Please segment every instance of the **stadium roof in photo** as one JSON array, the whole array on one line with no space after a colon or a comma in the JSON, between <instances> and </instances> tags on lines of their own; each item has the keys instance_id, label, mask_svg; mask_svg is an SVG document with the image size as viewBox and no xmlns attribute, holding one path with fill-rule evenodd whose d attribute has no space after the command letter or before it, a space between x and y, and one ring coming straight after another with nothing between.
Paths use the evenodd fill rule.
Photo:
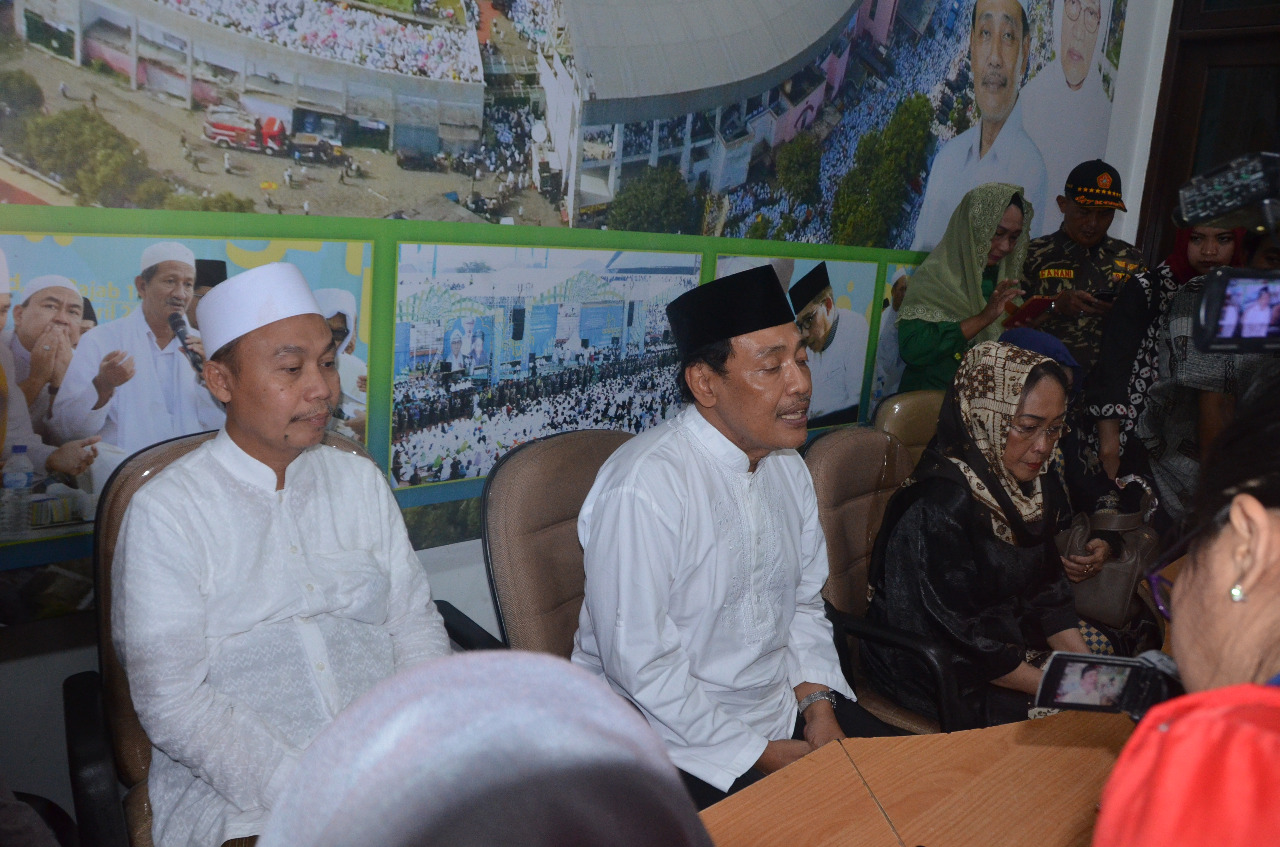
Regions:
<instances>
[{"instance_id":1,"label":"stadium roof in photo","mask_svg":"<svg viewBox=\"0 0 1280 847\"><path fill-rule=\"evenodd\" d=\"M862 0L562 0L575 62L591 86L584 108L584 124L593 125L656 119L719 107L758 94L786 79L818 57L847 24Z\"/></svg>"}]
</instances>

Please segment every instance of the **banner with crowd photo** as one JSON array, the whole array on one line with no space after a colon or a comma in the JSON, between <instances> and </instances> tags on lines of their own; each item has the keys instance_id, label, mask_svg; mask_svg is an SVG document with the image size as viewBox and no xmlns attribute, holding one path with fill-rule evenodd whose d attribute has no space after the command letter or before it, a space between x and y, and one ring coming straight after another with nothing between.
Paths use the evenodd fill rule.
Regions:
<instances>
[{"instance_id":1,"label":"banner with crowd photo","mask_svg":"<svg viewBox=\"0 0 1280 847\"><path fill-rule=\"evenodd\" d=\"M358 241L144 237L36 232L0 232L0 245L10 276L12 330L0 335L11 408L25 400L26 409L8 409L5 446L23 443L39 465L30 530L16 537L0 530L0 542L45 539L89 531L98 494L116 466L131 454L157 440L220 427L225 415L203 383L196 364L175 340L160 356L153 356L154 338L175 317L194 348L199 338L197 305L200 297L224 278L271 261L295 263L310 283L340 346L338 360L343 395L335 405L333 428L363 441L366 424L371 283L371 243ZM98 454L90 465L71 467L81 444ZM12 387L34 376L41 378L29 397ZM95 387L108 378L115 385L105 406ZM171 269L176 282L171 287L166 277ZM147 294L150 285L160 299Z\"/></svg>"},{"instance_id":2,"label":"banner with crowd photo","mask_svg":"<svg viewBox=\"0 0 1280 847\"><path fill-rule=\"evenodd\" d=\"M529 440L562 431L586 428L621 428L637 433L674 414L682 403L673 377L677 358L664 306L699 282L703 257L698 253L668 253L503 246L408 243L399 245L397 281L390 474L394 485L403 488L484 477L505 452Z\"/></svg>"},{"instance_id":3,"label":"banner with crowd photo","mask_svg":"<svg viewBox=\"0 0 1280 847\"><path fill-rule=\"evenodd\" d=\"M609 4L552 0L400 0L285 2L262 0L98 0L92 3L18 0L7 7L16 36L0 78L0 100L8 106L0 132L0 194L8 202L498 223L690 234L923 250L936 243L960 195L980 182L997 179L1022 183L1037 212L1034 234L1052 231L1060 220L1053 201L1073 164L1103 155L1119 73L1127 0L805 0L735 6L733 26L712 17L695 25L668 3Z\"/></svg>"}]
</instances>

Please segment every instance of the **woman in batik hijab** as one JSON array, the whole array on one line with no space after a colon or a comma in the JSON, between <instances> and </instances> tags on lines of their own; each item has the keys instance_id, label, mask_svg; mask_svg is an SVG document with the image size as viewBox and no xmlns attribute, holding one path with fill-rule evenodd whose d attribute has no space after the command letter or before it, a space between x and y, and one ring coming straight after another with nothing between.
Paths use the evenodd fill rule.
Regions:
<instances>
[{"instance_id":1,"label":"woman in batik hijab","mask_svg":"<svg viewBox=\"0 0 1280 847\"><path fill-rule=\"evenodd\" d=\"M1002 183L987 183L968 192L952 215L943 238L912 276L898 319L900 356L906 364L899 390L947 389L966 351L975 344L999 338L1006 305L1023 293L1019 286L1034 212L1021 187Z\"/></svg>"},{"instance_id":2,"label":"woman in batik hijab","mask_svg":"<svg viewBox=\"0 0 1280 847\"><path fill-rule=\"evenodd\" d=\"M983 342L966 354L943 404L938 429L911 477L891 500L874 548L869 579L873 594L868 615L874 621L908 631L954 651L953 669L968 724L986 725L1024 719L1040 681L1044 650L1088 652L1074 607L1072 592L1054 543L1055 531L1070 522L1070 511L1057 474L1046 472L1067 411L1067 377L1059 365L1042 355L1007 344ZM908 709L937 717L937 692L928 672L908 654L863 640L863 658L873 686ZM1080 567L1097 568L1112 552L1104 539L1091 540L1088 554L1075 561Z\"/></svg>"}]
</instances>

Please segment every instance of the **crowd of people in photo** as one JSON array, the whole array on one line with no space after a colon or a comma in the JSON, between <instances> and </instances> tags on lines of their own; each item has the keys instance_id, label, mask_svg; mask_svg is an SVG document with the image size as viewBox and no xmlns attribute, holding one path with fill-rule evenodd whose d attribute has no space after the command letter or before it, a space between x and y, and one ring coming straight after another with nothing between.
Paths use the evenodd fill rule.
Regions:
<instances>
[{"instance_id":1,"label":"crowd of people in photo","mask_svg":"<svg viewBox=\"0 0 1280 847\"><path fill-rule=\"evenodd\" d=\"M429 26L401 20L388 13L384 14L325 0L159 0L157 1L204 21L299 52L374 69L444 81L484 82L478 43L474 27Z\"/></svg>"},{"instance_id":2,"label":"crowd of people in photo","mask_svg":"<svg viewBox=\"0 0 1280 847\"><path fill-rule=\"evenodd\" d=\"M679 395L671 371L676 354L669 348L652 349L639 356L620 357L613 349L592 350L585 363L560 366L544 363L540 374L488 384L454 379L426 369L397 379L394 390L392 475L401 486L485 476L504 452L535 438L569 429L607 427L639 432L668 417L679 406Z\"/></svg>"},{"instance_id":3,"label":"crowd of people in photo","mask_svg":"<svg viewBox=\"0 0 1280 847\"><path fill-rule=\"evenodd\" d=\"M869 132L884 129L899 103L917 94L924 94L934 100L945 85L946 73L956 52L967 39L967 29L959 27L948 33L939 33L932 38L895 37L891 47L894 72L876 83L878 77L867 76L859 89L847 84L838 96L842 113L839 121L824 141L819 178L822 200L812 206L795 200L785 192L762 181L747 182L729 192L729 218L744 221L734 234L741 238L759 215L777 226L785 214L800 223L788 240L812 243L831 243L829 211L840 182L853 167L858 142ZM891 246L904 248L908 246L919 210L918 202L909 217L904 218Z\"/></svg>"},{"instance_id":4,"label":"crowd of people in photo","mask_svg":"<svg viewBox=\"0 0 1280 847\"><path fill-rule=\"evenodd\" d=\"M623 156L628 157L648 154L652 144L652 122L645 122L626 123L623 129Z\"/></svg>"},{"instance_id":5,"label":"crowd of people in photo","mask_svg":"<svg viewBox=\"0 0 1280 847\"><path fill-rule=\"evenodd\" d=\"M532 130L535 118L529 105L507 106L493 104L485 106L484 112L485 140L474 160L478 171L486 171L497 176L499 180L510 188L524 189L531 179L529 173L532 156Z\"/></svg>"},{"instance_id":6,"label":"crowd of people in photo","mask_svg":"<svg viewBox=\"0 0 1280 847\"><path fill-rule=\"evenodd\" d=\"M506 13L518 33L527 40L539 46L547 46L551 43L553 22L556 17L556 0L513 0Z\"/></svg>"},{"instance_id":7,"label":"crowd of people in photo","mask_svg":"<svg viewBox=\"0 0 1280 847\"><path fill-rule=\"evenodd\" d=\"M658 142L660 150L678 149L683 145L686 120L684 116L677 116L659 122Z\"/></svg>"}]
</instances>

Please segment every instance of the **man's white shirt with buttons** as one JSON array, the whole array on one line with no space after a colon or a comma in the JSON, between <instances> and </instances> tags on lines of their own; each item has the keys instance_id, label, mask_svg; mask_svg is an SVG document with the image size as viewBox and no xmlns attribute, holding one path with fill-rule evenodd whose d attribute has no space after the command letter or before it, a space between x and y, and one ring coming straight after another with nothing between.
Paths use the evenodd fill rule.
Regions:
<instances>
[{"instance_id":1,"label":"man's white shirt with buttons","mask_svg":"<svg viewBox=\"0 0 1280 847\"><path fill-rule=\"evenodd\" d=\"M807 680L853 696L841 672L820 592L828 573L827 552L809 471L795 450L774 451L749 472L749 458L690 405L675 418L630 440L605 463L579 514L578 531L585 553L586 589L572 661L605 678L613 688L636 704L662 738L675 765L723 791L755 763L769 741L791 738L798 713L793 687Z\"/></svg>"},{"instance_id":2,"label":"man's white shirt with buttons","mask_svg":"<svg viewBox=\"0 0 1280 847\"><path fill-rule=\"evenodd\" d=\"M349 702L398 669L449 652L448 640L394 497L377 467L366 459L323 445L306 450L288 466L285 487L277 492L275 472L242 451L225 432L174 463L135 495L121 528L113 576L113 637L127 673L134 705L153 746L149 783L156 846L221 844L224 840L258 833L273 802L308 744Z\"/></svg>"}]
</instances>

